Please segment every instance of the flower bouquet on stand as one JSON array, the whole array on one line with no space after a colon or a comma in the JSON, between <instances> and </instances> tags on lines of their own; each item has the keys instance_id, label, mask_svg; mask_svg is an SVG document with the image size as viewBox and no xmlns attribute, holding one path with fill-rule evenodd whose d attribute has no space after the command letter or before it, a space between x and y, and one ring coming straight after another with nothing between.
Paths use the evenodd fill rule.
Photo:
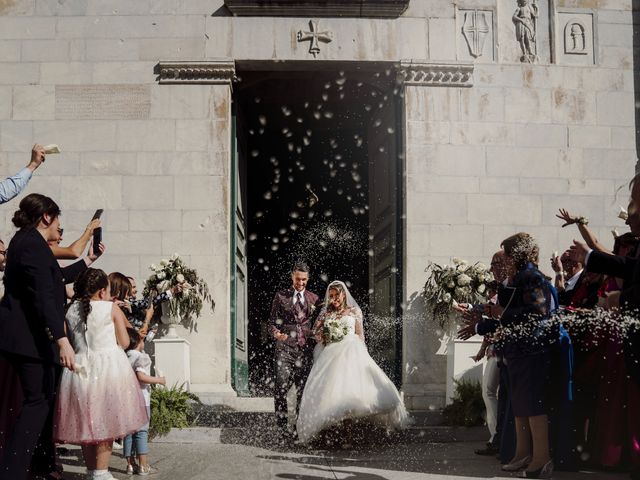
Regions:
<instances>
[{"instance_id":1,"label":"flower bouquet on stand","mask_svg":"<svg viewBox=\"0 0 640 480\"><path fill-rule=\"evenodd\" d=\"M430 263L426 270L428 277L423 290L423 295L433 311L434 318L442 329L447 331L450 327L449 321L453 306L457 303L483 303L488 301L488 286L495 279L487 266L481 263L470 264L464 260L453 258L451 265L441 265L434 263Z\"/></svg>"},{"instance_id":2,"label":"flower bouquet on stand","mask_svg":"<svg viewBox=\"0 0 640 480\"><path fill-rule=\"evenodd\" d=\"M179 324L191 329L195 328L197 318L201 315L204 304L208 304L213 311L215 303L210 294L207 284L198 274L196 270L187 266L178 254L175 254L168 259L162 259L158 265L152 264L149 268L153 272L146 281L143 294L146 297L154 297L161 293L168 291L173 292L170 299L162 304L162 322L169 325L168 337L176 337L175 327Z\"/></svg>"}]
</instances>

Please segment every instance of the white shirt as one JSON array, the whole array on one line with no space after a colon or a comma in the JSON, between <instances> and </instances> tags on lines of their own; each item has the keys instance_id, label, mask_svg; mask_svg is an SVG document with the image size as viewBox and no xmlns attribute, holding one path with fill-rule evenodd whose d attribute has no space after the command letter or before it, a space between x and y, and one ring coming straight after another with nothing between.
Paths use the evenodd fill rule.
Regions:
<instances>
[{"instance_id":1,"label":"white shirt","mask_svg":"<svg viewBox=\"0 0 640 480\"><path fill-rule=\"evenodd\" d=\"M149 356L145 351L141 352L134 349L128 351L127 354L130 363L135 372L141 372L147 375L150 375L151 364L151 360ZM150 385L139 381L140 388L141 388L145 403L146 406L150 406L150 398L151 390Z\"/></svg>"},{"instance_id":2,"label":"white shirt","mask_svg":"<svg viewBox=\"0 0 640 480\"><path fill-rule=\"evenodd\" d=\"M583 271L584 270L580 270L580 271L573 275L570 279L566 281L565 287L565 291L570 291L574 289L579 278Z\"/></svg>"},{"instance_id":3,"label":"white shirt","mask_svg":"<svg viewBox=\"0 0 640 480\"><path fill-rule=\"evenodd\" d=\"M303 289L302 291L298 291L294 289L293 302L294 306L298 300L298 292L300 295L300 302L303 306L305 302L305 298L304 296L305 290Z\"/></svg>"}]
</instances>

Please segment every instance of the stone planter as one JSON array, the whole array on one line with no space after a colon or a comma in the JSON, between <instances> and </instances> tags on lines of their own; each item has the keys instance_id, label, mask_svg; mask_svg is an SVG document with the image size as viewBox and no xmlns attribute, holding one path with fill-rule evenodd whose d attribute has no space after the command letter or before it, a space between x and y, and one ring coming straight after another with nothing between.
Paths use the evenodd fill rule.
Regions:
<instances>
[{"instance_id":1,"label":"stone planter","mask_svg":"<svg viewBox=\"0 0 640 480\"><path fill-rule=\"evenodd\" d=\"M180 338L177 333L176 327L181 324L181 319L176 317L172 317L169 313L169 307L168 302L163 302L161 305L162 312L161 316L161 320L162 324L168 326L168 331L162 338L171 338L173 339Z\"/></svg>"}]
</instances>

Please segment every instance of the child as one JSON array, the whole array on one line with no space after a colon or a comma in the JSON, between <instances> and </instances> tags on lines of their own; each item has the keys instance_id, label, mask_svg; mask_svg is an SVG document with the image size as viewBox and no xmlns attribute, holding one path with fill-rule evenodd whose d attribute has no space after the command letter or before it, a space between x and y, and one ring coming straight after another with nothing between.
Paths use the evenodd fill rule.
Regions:
<instances>
[{"instance_id":1,"label":"child","mask_svg":"<svg viewBox=\"0 0 640 480\"><path fill-rule=\"evenodd\" d=\"M108 480L113 478L108 469L113 439L123 437L141 428L148 420L144 399L123 349L129 345L125 316L121 310L109 300L110 294L107 275L101 270L89 268L76 281L74 298L66 314L66 332L75 352L75 364L62 372L55 414L54 438L57 443L68 443L81 445L87 469L87 480Z\"/></svg>"},{"instance_id":2,"label":"child","mask_svg":"<svg viewBox=\"0 0 640 480\"><path fill-rule=\"evenodd\" d=\"M127 328L130 341L127 351L127 355L139 382L140 388L144 397L146 408L150 419L150 384L156 384L165 385L165 377L150 376L151 359L148 354L144 351L144 337L137 331L133 328ZM148 435L149 423L148 422L142 428L133 434L124 438L123 451L124 455L127 460L127 474L131 475L134 473L141 475L146 475L157 472L148 464ZM137 452L138 462L137 467L135 464L133 451Z\"/></svg>"}]
</instances>

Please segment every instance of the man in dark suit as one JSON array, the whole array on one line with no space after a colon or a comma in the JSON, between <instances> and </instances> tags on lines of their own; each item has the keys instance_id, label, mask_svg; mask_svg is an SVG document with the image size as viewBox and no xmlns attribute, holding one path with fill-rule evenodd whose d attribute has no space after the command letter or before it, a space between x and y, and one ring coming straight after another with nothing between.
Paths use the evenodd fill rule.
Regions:
<instances>
[{"instance_id":1,"label":"man in dark suit","mask_svg":"<svg viewBox=\"0 0 640 480\"><path fill-rule=\"evenodd\" d=\"M38 444L38 455L33 458L34 468L39 473L47 474L55 470L55 458L51 439L52 413L55 395L57 364L74 369L74 353L64 331L65 282L72 282L88 266L83 260L61 270L47 241L56 238L59 225L60 208L50 198L37 194L31 194L23 199L13 219L14 224L20 228L9 244L4 278L5 294L0 303L0 353L12 366L19 376L24 399L19 417L9 438L0 465L0 480L25 480L29 474L32 457Z\"/></svg>"},{"instance_id":2,"label":"man in dark suit","mask_svg":"<svg viewBox=\"0 0 640 480\"><path fill-rule=\"evenodd\" d=\"M288 409L287 400L287 394L291 386L295 384L297 393L296 412L298 412L304 387L312 365L313 348L315 344L313 333L313 326L314 320L320 309L321 301L317 295L307 290L306 286L309 279L309 267L304 262L299 262L294 265L291 273L292 287L278 292L274 297L269 321L270 331L276 342L275 349L275 390L274 395L276 418L277 424L285 440L295 435L288 429L287 416Z\"/></svg>"}]
</instances>

